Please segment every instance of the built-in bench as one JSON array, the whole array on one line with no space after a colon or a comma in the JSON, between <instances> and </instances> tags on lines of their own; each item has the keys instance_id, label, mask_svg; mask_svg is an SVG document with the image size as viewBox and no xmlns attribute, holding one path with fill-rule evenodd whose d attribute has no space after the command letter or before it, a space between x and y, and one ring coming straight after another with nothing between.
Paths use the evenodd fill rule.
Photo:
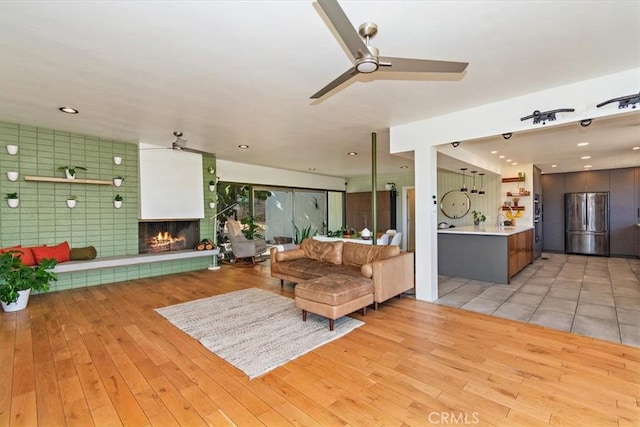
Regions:
<instances>
[{"instance_id":1,"label":"built-in bench","mask_svg":"<svg viewBox=\"0 0 640 427\"><path fill-rule=\"evenodd\" d=\"M185 259L217 256L219 252L219 248L214 250L202 251L191 250L141 254L116 256L111 257L97 258L93 260L74 261L70 261L58 264L52 271L55 273L67 273L91 270L103 268L124 266Z\"/></svg>"}]
</instances>

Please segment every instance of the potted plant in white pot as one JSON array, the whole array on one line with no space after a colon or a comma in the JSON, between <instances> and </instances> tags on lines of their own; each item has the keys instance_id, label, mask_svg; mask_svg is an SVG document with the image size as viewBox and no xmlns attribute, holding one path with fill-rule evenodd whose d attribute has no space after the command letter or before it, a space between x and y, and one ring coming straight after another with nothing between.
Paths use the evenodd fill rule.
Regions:
<instances>
[{"instance_id":1,"label":"potted plant in white pot","mask_svg":"<svg viewBox=\"0 0 640 427\"><path fill-rule=\"evenodd\" d=\"M61 170L65 170L65 175L67 179L75 179L77 170L82 170L86 171L87 170L85 167L79 166L62 166L57 169Z\"/></svg>"},{"instance_id":2,"label":"potted plant in white pot","mask_svg":"<svg viewBox=\"0 0 640 427\"><path fill-rule=\"evenodd\" d=\"M77 196L73 195L72 195L67 198L66 203L68 208L72 209L76 207L77 200Z\"/></svg>"},{"instance_id":3,"label":"potted plant in white pot","mask_svg":"<svg viewBox=\"0 0 640 427\"><path fill-rule=\"evenodd\" d=\"M215 190L216 181L214 180L210 180L209 183L209 190L210 192L214 192Z\"/></svg>"},{"instance_id":4,"label":"potted plant in white pot","mask_svg":"<svg viewBox=\"0 0 640 427\"><path fill-rule=\"evenodd\" d=\"M113 179L114 186L119 187L122 185L124 178L123 176L118 176Z\"/></svg>"},{"instance_id":5,"label":"potted plant in white pot","mask_svg":"<svg viewBox=\"0 0 640 427\"><path fill-rule=\"evenodd\" d=\"M18 194L19 193L16 192L12 193L6 193L6 199L9 207L12 208L17 208L19 204L19 199Z\"/></svg>"},{"instance_id":6,"label":"potted plant in white pot","mask_svg":"<svg viewBox=\"0 0 640 427\"><path fill-rule=\"evenodd\" d=\"M486 216L479 211L474 211L476 210L472 211L474 221L474 225L478 226L480 223L486 221Z\"/></svg>"},{"instance_id":7,"label":"potted plant in white pot","mask_svg":"<svg viewBox=\"0 0 640 427\"><path fill-rule=\"evenodd\" d=\"M57 280L57 275L49 270L55 267L56 263L56 259L42 259L38 265L29 267L22 264L19 251L8 251L0 255L0 304L5 312L17 311L25 308L28 302L31 291L45 292L49 290L50 282Z\"/></svg>"},{"instance_id":8,"label":"potted plant in white pot","mask_svg":"<svg viewBox=\"0 0 640 427\"><path fill-rule=\"evenodd\" d=\"M116 209L120 209L122 206L123 201L123 197L121 195L117 194L114 199L114 206Z\"/></svg>"}]
</instances>

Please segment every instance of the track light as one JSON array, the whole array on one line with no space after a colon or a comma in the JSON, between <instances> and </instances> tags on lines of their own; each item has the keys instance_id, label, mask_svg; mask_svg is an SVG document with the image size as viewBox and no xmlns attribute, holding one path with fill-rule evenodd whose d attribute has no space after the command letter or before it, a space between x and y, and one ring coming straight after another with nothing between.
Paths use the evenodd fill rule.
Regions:
<instances>
[{"instance_id":1,"label":"track light","mask_svg":"<svg viewBox=\"0 0 640 427\"><path fill-rule=\"evenodd\" d=\"M636 108L636 104L640 103L640 93L637 94L632 94L632 95L615 98L608 100L596 105L597 108L599 108L610 103L619 102L618 109L627 108L630 104L634 110Z\"/></svg>"},{"instance_id":2,"label":"track light","mask_svg":"<svg viewBox=\"0 0 640 427\"><path fill-rule=\"evenodd\" d=\"M587 127L592 123L592 119L585 119L580 121L580 125L583 127Z\"/></svg>"},{"instance_id":3,"label":"track light","mask_svg":"<svg viewBox=\"0 0 640 427\"><path fill-rule=\"evenodd\" d=\"M556 121L556 113L563 112L573 112L576 110L572 108L562 108L560 109L552 110L545 112L540 112L539 110L535 110L530 116L523 117L519 120L524 121L529 119L533 119L533 124L537 124L542 122L543 126L548 121Z\"/></svg>"},{"instance_id":4,"label":"track light","mask_svg":"<svg viewBox=\"0 0 640 427\"><path fill-rule=\"evenodd\" d=\"M502 136L505 140L507 140L511 138L512 134L513 133L503 133Z\"/></svg>"},{"instance_id":5,"label":"track light","mask_svg":"<svg viewBox=\"0 0 640 427\"><path fill-rule=\"evenodd\" d=\"M455 141L457 142L452 142L451 145L455 148L456 148L460 145L460 141Z\"/></svg>"}]
</instances>

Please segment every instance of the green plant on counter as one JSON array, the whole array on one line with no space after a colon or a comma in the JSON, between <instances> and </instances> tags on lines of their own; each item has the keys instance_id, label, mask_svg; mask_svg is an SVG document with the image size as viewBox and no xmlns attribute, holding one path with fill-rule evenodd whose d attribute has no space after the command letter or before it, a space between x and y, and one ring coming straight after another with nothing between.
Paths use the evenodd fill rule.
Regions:
<instances>
[{"instance_id":1,"label":"green plant on counter","mask_svg":"<svg viewBox=\"0 0 640 427\"><path fill-rule=\"evenodd\" d=\"M476 210L472 211L474 222L474 223L479 224L477 223L482 222L486 221L486 216L479 211L474 211Z\"/></svg>"},{"instance_id":2,"label":"green plant on counter","mask_svg":"<svg viewBox=\"0 0 640 427\"><path fill-rule=\"evenodd\" d=\"M294 224L295 235L294 242L297 246L298 245L305 239L313 236L316 232L311 232L312 227L313 226L309 225L301 230Z\"/></svg>"}]
</instances>

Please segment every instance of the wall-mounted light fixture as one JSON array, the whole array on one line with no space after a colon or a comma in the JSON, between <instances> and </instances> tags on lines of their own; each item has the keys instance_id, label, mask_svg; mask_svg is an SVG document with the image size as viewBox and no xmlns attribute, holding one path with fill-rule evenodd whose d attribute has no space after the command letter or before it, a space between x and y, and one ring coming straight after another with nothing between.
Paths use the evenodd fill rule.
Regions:
<instances>
[{"instance_id":1,"label":"wall-mounted light fixture","mask_svg":"<svg viewBox=\"0 0 640 427\"><path fill-rule=\"evenodd\" d=\"M611 99L603 102L596 105L597 108L599 108L613 102L619 102L618 109L627 108L630 104L634 110L636 108L636 104L640 103L640 93L637 94L634 94L626 96Z\"/></svg>"},{"instance_id":2,"label":"wall-mounted light fixture","mask_svg":"<svg viewBox=\"0 0 640 427\"><path fill-rule=\"evenodd\" d=\"M533 124L537 124L542 122L543 126L548 121L556 121L556 113L565 112L573 112L576 110L572 108L562 108L560 109L552 110L545 112L540 112L539 110L535 110L530 116L523 117L519 120L524 121L529 119L533 119Z\"/></svg>"},{"instance_id":3,"label":"wall-mounted light fixture","mask_svg":"<svg viewBox=\"0 0 640 427\"><path fill-rule=\"evenodd\" d=\"M466 168L461 168L463 176L463 183L461 188L460 189L461 192L467 192L468 190L468 189L465 182L466 181L466 177L465 173L468 168L464 167Z\"/></svg>"}]
</instances>

